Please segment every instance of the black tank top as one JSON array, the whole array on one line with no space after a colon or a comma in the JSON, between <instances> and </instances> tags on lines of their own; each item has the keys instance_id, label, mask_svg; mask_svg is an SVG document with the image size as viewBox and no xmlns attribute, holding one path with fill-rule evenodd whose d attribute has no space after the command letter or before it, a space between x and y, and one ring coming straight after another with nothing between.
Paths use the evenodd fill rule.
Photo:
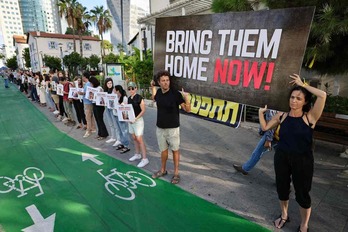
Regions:
<instances>
[{"instance_id":1,"label":"black tank top","mask_svg":"<svg viewBox=\"0 0 348 232\"><path fill-rule=\"evenodd\" d=\"M280 136L279 142L277 148L287 153L302 154L307 154L312 152L312 147L313 129L308 125L304 122L303 117L292 117L288 115L280 125L279 138ZM308 116L307 119L308 121Z\"/></svg>"}]
</instances>

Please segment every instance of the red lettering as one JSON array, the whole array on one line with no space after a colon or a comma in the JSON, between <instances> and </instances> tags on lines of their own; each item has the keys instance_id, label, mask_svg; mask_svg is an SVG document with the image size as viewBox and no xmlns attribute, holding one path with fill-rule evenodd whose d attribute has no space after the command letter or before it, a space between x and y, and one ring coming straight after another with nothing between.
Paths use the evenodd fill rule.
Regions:
<instances>
[{"instance_id":1,"label":"red lettering","mask_svg":"<svg viewBox=\"0 0 348 232\"><path fill-rule=\"evenodd\" d=\"M239 85L241 73L242 66L242 62L239 60L232 60L230 63L228 75L228 84L231 85ZM233 76L234 66L236 66L235 78L233 81Z\"/></svg>"},{"instance_id":2,"label":"red lettering","mask_svg":"<svg viewBox=\"0 0 348 232\"><path fill-rule=\"evenodd\" d=\"M249 72L249 61L245 60L247 61L244 61L244 72L243 87L248 87L252 79L254 80L254 88L256 89L260 89L260 88L267 64L267 62L262 62L259 73L258 70L258 62L253 62Z\"/></svg>"},{"instance_id":3,"label":"red lettering","mask_svg":"<svg viewBox=\"0 0 348 232\"><path fill-rule=\"evenodd\" d=\"M226 82L227 73L228 67L228 60L226 59L224 60L224 64L222 69L221 60L219 59L216 60L214 75L214 81L215 83L219 81L219 76L220 78L220 82L223 84L227 83Z\"/></svg>"}]
</instances>

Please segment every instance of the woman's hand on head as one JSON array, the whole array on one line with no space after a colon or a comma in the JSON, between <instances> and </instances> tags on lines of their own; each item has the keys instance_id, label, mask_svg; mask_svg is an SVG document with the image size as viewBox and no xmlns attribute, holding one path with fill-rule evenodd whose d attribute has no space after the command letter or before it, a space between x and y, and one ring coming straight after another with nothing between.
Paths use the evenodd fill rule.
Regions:
<instances>
[{"instance_id":1,"label":"woman's hand on head","mask_svg":"<svg viewBox=\"0 0 348 232\"><path fill-rule=\"evenodd\" d=\"M303 86L304 84L304 83L301 79L301 77L297 74L294 74L290 75L291 80L292 79L289 83L293 85Z\"/></svg>"}]
</instances>

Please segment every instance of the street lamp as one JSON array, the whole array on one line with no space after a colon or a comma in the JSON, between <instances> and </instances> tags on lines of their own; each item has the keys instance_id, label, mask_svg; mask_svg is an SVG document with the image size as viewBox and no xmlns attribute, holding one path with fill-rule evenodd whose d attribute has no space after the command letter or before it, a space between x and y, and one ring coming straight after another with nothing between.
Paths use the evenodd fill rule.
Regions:
<instances>
[{"instance_id":1,"label":"street lamp","mask_svg":"<svg viewBox=\"0 0 348 232\"><path fill-rule=\"evenodd\" d=\"M60 51L61 65L62 63L62 69L64 72L64 68L63 55L63 49L62 51L63 44L61 43L57 44L59 45Z\"/></svg>"}]
</instances>

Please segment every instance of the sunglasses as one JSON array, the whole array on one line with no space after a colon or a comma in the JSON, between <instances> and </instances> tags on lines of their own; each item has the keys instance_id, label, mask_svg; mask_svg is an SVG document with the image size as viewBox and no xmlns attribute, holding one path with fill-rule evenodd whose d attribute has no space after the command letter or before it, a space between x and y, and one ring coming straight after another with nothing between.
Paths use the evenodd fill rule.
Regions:
<instances>
[{"instance_id":1,"label":"sunglasses","mask_svg":"<svg viewBox=\"0 0 348 232\"><path fill-rule=\"evenodd\" d=\"M129 86L128 91L132 90L136 90L135 89L134 87L130 87Z\"/></svg>"}]
</instances>

